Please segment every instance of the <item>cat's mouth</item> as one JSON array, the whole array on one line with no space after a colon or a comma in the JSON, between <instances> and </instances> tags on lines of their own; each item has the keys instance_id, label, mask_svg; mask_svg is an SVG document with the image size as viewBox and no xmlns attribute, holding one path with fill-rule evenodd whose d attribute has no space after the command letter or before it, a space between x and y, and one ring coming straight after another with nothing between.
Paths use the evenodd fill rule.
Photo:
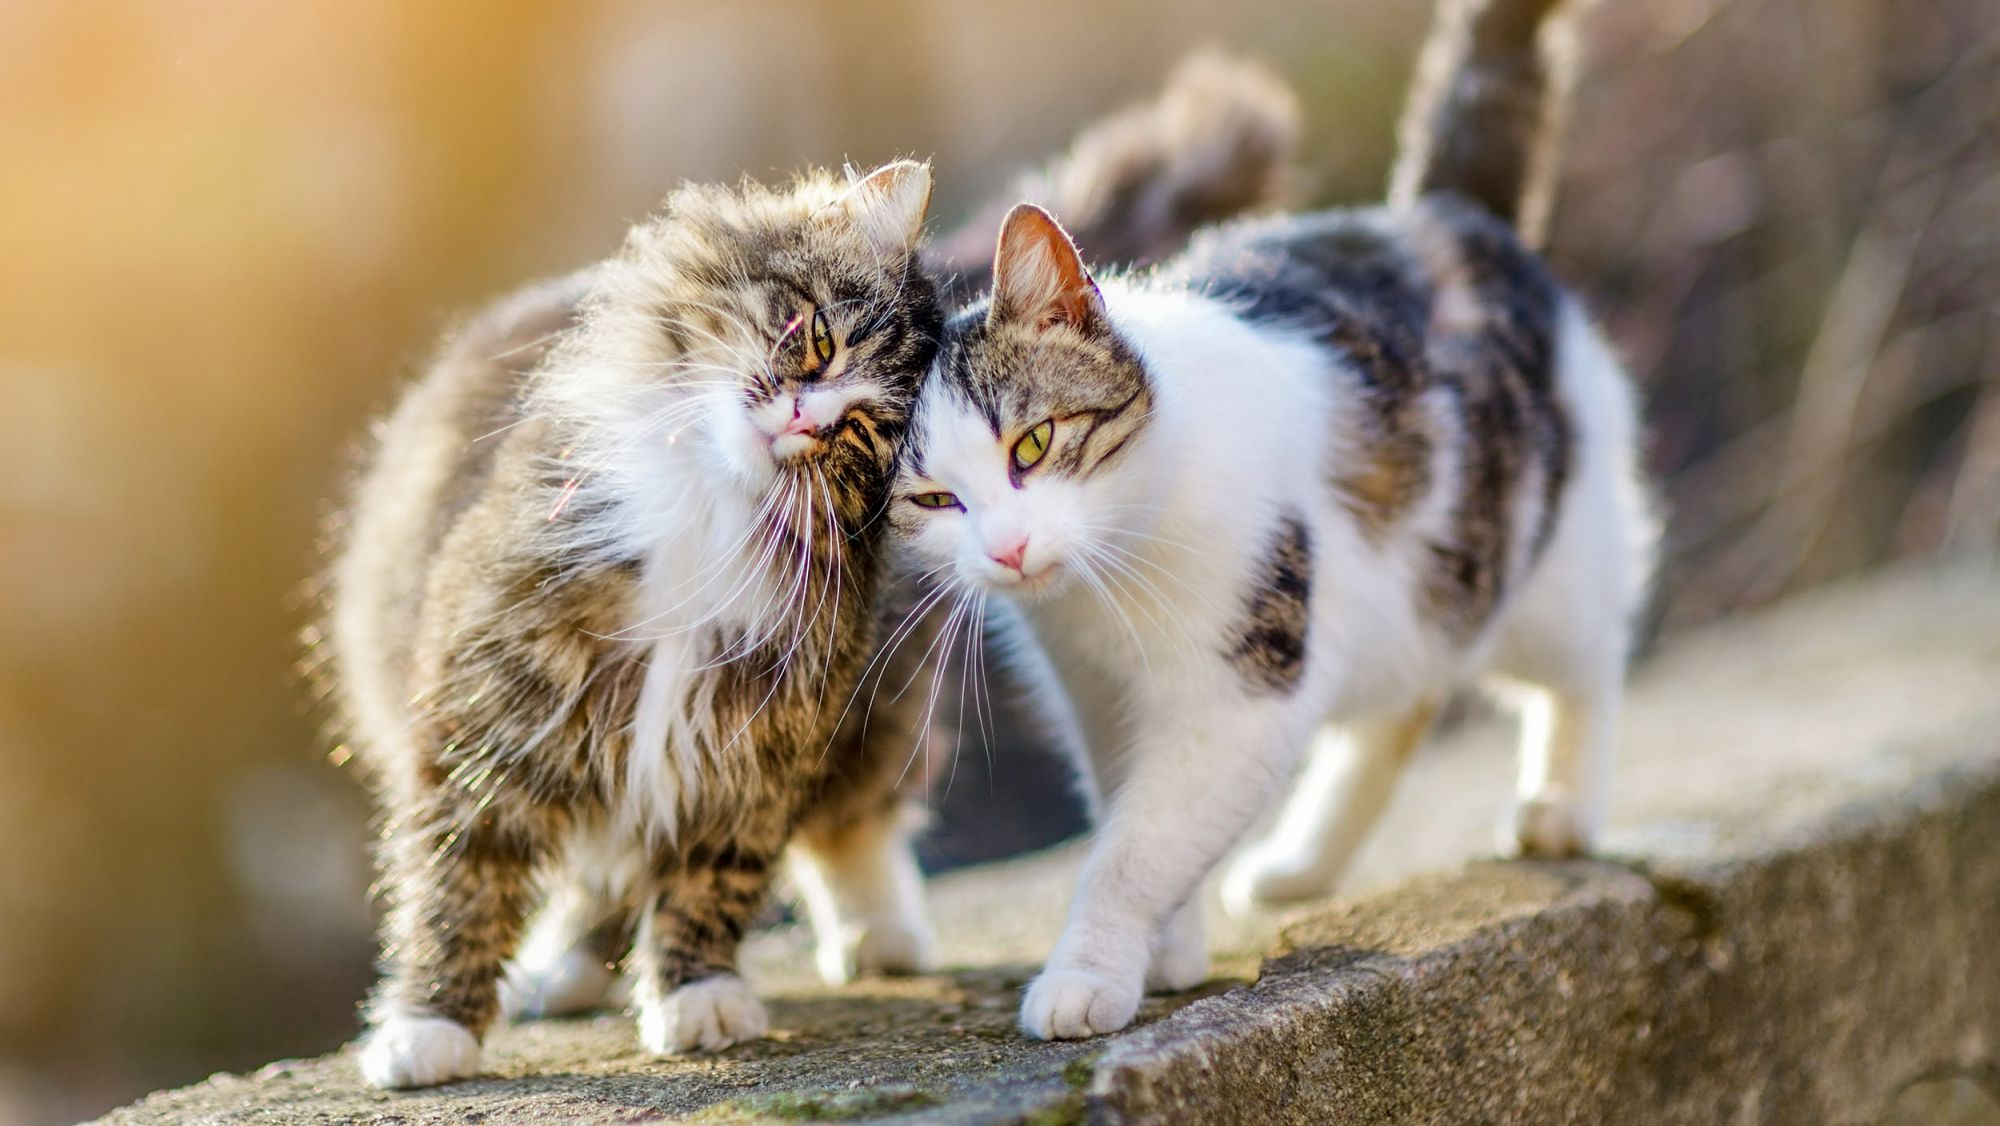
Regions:
<instances>
[{"instance_id":1,"label":"cat's mouth","mask_svg":"<svg viewBox=\"0 0 2000 1126\"><path fill-rule=\"evenodd\" d=\"M1052 592L1068 578L1068 570L1059 562L1051 561L1028 574L1008 568L997 568L986 575L986 585L997 592L1025 600L1037 599Z\"/></svg>"},{"instance_id":2,"label":"cat's mouth","mask_svg":"<svg viewBox=\"0 0 2000 1126\"><path fill-rule=\"evenodd\" d=\"M779 465L807 460L826 450L826 442L815 434L801 433L783 433L770 440L769 448L772 457Z\"/></svg>"}]
</instances>

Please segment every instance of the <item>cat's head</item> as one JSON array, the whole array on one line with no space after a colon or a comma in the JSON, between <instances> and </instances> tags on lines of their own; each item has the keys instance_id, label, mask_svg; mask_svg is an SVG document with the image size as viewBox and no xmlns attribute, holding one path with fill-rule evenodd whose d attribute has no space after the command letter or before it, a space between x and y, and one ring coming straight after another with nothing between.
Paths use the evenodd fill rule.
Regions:
<instances>
[{"instance_id":1,"label":"cat's head","mask_svg":"<svg viewBox=\"0 0 2000 1126\"><path fill-rule=\"evenodd\" d=\"M1046 595L1077 579L1093 583L1114 582L1134 536L1144 536L1146 503L1153 485L1144 457L1155 391L1140 356L1109 324L1101 296L1072 242L1049 213L1026 203L1009 212L1000 236L991 298L950 322L939 358L920 396L891 495L890 520L906 550L927 568L949 568L966 587L1031 598Z\"/></svg>"},{"instance_id":2,"label":"cat's head","mask_svg":"<svg viewBox=\"0 0 2000 1126\"><path fill-rule=\"evenodd\" d=\"M599 469L643 467L651 452L679 443L709 460L713 473L704 483L733 481L753 496L789 482L831 496L845 518L880 500L921 374L933 358L941 323L937 300L915 254L932 183L927 165L901 160L855 180L809 172L788 187L692 185L672 193L661 216L635 227L621 253L603 267L582 328L544 391L545 406L585 421Z\"/></svg>"}]
</instances>

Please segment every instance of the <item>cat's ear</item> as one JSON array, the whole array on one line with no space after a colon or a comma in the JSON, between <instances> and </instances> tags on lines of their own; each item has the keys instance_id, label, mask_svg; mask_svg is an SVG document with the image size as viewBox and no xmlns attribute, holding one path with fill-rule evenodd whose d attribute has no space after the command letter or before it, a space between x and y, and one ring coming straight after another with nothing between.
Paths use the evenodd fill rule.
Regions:
<instances>
[{"instance_id":1,"label":"cat's ear","mask_svg":"<svg viewBox=\"0 0 2000 1126\"><path fill-rule=\"evenodd\" d=\"M1104 315L1103 301L1073 242L1052 215L1032 203L1015 205L1003 222L995 257L993 296L988 323L1026 323L1040 329L1063 323L1086 331L1099 326Z\"/></svg>"},{"instance_id":2,"label":"cat's ear","mask_svg":"<svg viewBox=\"0 0 2000 1126\"><path fill-rule=\"evenodd\" d=\"M854 183L840 202L841 208L879 256L886 257L905 255L915 250L931 194L932 178L929 166L922 162L903 160L886 164Z\"/></svg>"}]
</instances>

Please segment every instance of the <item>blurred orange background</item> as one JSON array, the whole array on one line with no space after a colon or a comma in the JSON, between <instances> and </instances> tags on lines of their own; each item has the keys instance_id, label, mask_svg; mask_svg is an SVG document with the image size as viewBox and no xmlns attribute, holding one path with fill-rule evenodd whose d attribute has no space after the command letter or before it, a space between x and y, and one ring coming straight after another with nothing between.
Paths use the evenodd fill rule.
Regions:
<instances>
[{"instance_id":1,"label":"blurred orange background","mask_svg":"<svg viewBox=\"0 0 2000 1126\"><path fill-rule=\"evenodd\" d=\"M0 701L0 1121L69 1120L207 1073L331 1049L350 1035L370 964L365 808L354 781L328 764L308 694L292 674L319 519L341 490L350 450L454 313L517 284L601 256L676 180L780 176L803 163L933 156L945 221L1100 112L1150 91L1186 50L1214 42L1266 59L1303 95L1313 202L1365 201L1378 191L1427 6L1356 1L1020 0L477 3L14 0L0 8ZM1991 552L2000 528L2000 10L1988 0L1606 0L1586 19L1586 77L1566 146L1555 238L1559 268L1604 313L1646 387L1674 520L1662 618L1674 629L1899 555Z\"/></svg>"}]
</instances>

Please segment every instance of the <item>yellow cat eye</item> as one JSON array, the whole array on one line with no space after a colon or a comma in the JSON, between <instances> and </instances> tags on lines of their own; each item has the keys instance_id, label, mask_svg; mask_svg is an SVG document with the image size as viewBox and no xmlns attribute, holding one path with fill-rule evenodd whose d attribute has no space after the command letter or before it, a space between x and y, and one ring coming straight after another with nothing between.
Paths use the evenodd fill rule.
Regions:
<instances>
[{"instance_id":1,"label":"yellow cat eye","mask_svg":"<svg viewBox=\"0 0 2000 1126\"><path fill-rule=\"evenodd\" d=\"M920 507L935 509L955 508L962 507L956 495L950 492L939 491L910 496L911 501Z\"/></svg>"},{"instance_id":2,"label":"yellow cat eye","mask_svg":"<svg viewBox=\"0 0 2000 1126\"><path fill-rule=\"evenodd\" d=\"M821 364L831 363L835 350L835 345L829 324L823 311L815 311L812 321L811 332L813 352Z\"/></svg>"},{"instance_id":3,"label":"yellow cat eye","mask_svg":"<svg viewBox=\"0 0 2000 1126\"><path fill-rule=\"evenodd\" d=\"M1053 419L1042 422L1027 433L1016 443L1012 454L1015 467L1021 470L1029 469L1041 461L1046 454L1053 434Z\"/></svg>"}]
</instances>

